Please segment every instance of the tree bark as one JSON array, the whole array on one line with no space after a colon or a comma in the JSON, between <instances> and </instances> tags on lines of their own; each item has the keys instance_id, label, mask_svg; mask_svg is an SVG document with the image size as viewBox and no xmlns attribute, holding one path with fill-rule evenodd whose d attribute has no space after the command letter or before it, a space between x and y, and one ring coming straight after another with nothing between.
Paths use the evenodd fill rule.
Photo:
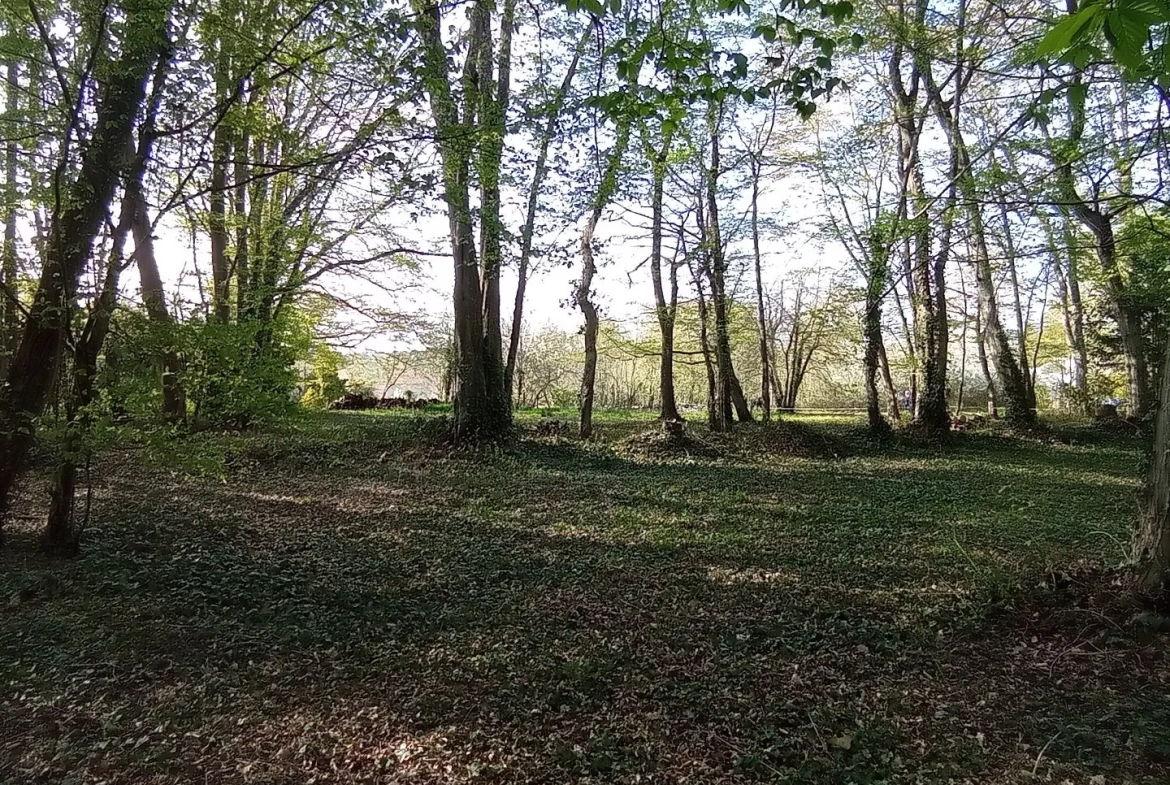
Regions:
<instances>
[{"instance_id":1,"label":"tree bark","mask_svg":"<svg viewBox=\"0 0 1170 785\"><path fill-rule=\"evenodd\" d=\"M227 256L228 235L226 215L227 159L229 153L228 128L221 122L214 132L209 199L209 227L212 279L212 318L216 323L226 324L230 323L231 307L229 296L230 274Z\"/></svg>"},{"instance_id":2,"label":"tree bark","mask_svg":"<svg viewBox=\"0 0 1170 785\"><path fill-rule=\"evenodd\" d=\"M889 432L891 426L882 416L877 381L881 356L884 352L881 319L881 301L889 279L889 240L875 226L869 239L870 248L866 258L868 263L865 305L863 320L863 335L865 347L864 362L864 376L868 427L873 434L880 436Z\"/></svg>"},{"instance_id":3,"label":"tree bark","mask_svg":"<svg viewBox=\"0 0 1170 785\"><path fill-rule=\"evenodd\" d=\"M896 388L893 381L886 349L885 350L884 341L879 345L879 352L880 370L886 389L888 398L887 407L887 414L890 420L896 423L900 421L901 414L899 407Z\"/></svg>"},{"instance_id":4,"label":"tree bark","mask_svg":"<svg viewBox=\"0 0 1170 785\"><path fill-rule=\"evenodd\" d=\"M758 200L761 173L759 158L753 158L751 162L752 191L751 198L751 225L756 293L758 335L761 366L761 389L762 419L768 422L771 418L771 360L768 349L767 324L765 312L760 243Z\"/></svg>"},{"instance_id":5,"label":"tree bark","mask_svg":"<svg viewBox=\"0 0 1170 785\"><path fill-rule=\"evenodd\" d=\"M950 237L945 236L932 266L931 259L931 229L928 212L931 203L926 197L920 154L922 123L919 118L919 96L924 76L918 62L923 55L915 46L908 89L902 80L902 40L897 40L891 51L889 70L894 99L894 112L899 154L899 166L902 190L899 206L900 216L911 223L906 243L906 262L912 261L909 277L914 314L914 353L921 362L921 390L914 390L912 414L920 425L935 434L948 432L950 424L946 398L947 361L947 319L945 299L945 269ZM927 2L919 0L914 5L914 29L921 29L925 19ZM898 7L899 20L906 18L905 4L900 0ZM948 207L954 205L954 190L952 185Z\"/></svg>"},{"instance_id":6,"label":"tree bark","mask_svg":"<svg viewBox=\"0 0 1170 785\"><path fill-rule=\"evenodd\" d=\"M18 186L19 146L16 129L20 106L19 61L12 56L6 63L6 91L5 120L7 140L5 144L5 179L3 211L3 245L0 249L0 379L7 374L11 356L15 350L20 321L20 315L17 279L19 272L17 245L17 229L19 198Z\"/></svg>"},{"instance_id":7,"label":"tree bark","mask_svg":"<svg viewBox=\"0 0 1170 785\"><path fill-rule=\"evenodd\" d=\"M730 413L733 408L740 421L749 421L753 419L732 364L730 341L728 302L726 291L726 263L719 220L718 195L718 181L721 166L720 149L720 127L719 116L723 108L713 101L708 109L708 127L710 135L710 159L705 179L706 191L706 215L699 214L704 242L703 252L708 261L706 266L711 290L711 303L715 321L716 407L719 415L716 430L730 430L732 423Z\"/></svg>"},{"instance_id":8,"label":"tree bark","mask_svg":"<svg viewBox=\"0 0 1170 785\"><path fill-rule=\"evenodd\" d=\"M660 392L660 419L667 422L683 420L678 411L674 381L674 332L677 309L678 285L676 262L672 260L669 272L670 296L668 301L664 287L662 274L663 212L664 186L667 159L672 145L673 129L664 129L661 150L656 150L647 142L645 146L652 168L651 200L652 204L651 245L650 267L657 317L661 338L661 349L659 370Z\"/></svg>"},{"instance_id":9,"label":"tree bark","mask_svg":"<svg viewBox=\"0 0 1170 785\"><path fill-rule=\"evenodd\" d=\"M140 274L143 303L151 322L168 332L173 329L174 321L166 305L163 284L158 268L153 241L153 228L141 187L132 184L127 187L126 199L131 203L131 225L135 247L134 258ZM161 351L158 361L160 366L163 416L169 423L180 423L186 419L186 399L181 379L182 365L179 356L173 349L168 348Z\"/></svg>"},{"instance_id":10,"label":"tree bark","mask_svg":"<svg viewBox=\"0 0 1170 785\"><path fill-rule=\"evenodd\" d=\"M84 441L91 423L89 407L95 400L98 359L105 340L116 301L119 277L123 264L124 247L134 208L133 199L124 199L120 218L111 238L111 248L102 288L87 317L81 333L74 346L72 370L72 387L66 406L66 431L62 447L63 457L59 465L50 495L50 505L42 547L45 554L62 557L72 557L78 553L81 532L74 525L73 515L78 464L84 457Z\"/></svg>"},{"instance_id":11,"label":"tree bark","mask_svg":"<svg viewBox=\"0 0 1170 785\"><path fill-rule=\"evenodd\" d=\"M956 92L949 101L944 99L939 88L928 75L927 83L936 115L947 138L958 176L955 184L964 203L969 218L977 288L983 312L983 340L990 363L995 368L998 386L1004 397L1005 419L1015 427L1033 427L1036 423L1036 412L1027 392L1027 385L1018 360L1000 320L980 201L976 193L971 161L959 121L963 80L958 78Z\"/></svg>"},{"instance_id":12,"label":"tree bark","mask_svg":"<svg viewBox=\"0 0 1170 785\"><path fill-rule=\"evenodd\" d=\"M483 40L488 0L478 0L473 7L469 46L463 81L464 109L462 117L453 96L445 48L440 33L442 20L440 7L421 0L413 0L422 45L424 70L423 81L437 126L454 266L453 282L455 370L452 398L454 402L453 437L456 441L493 440L504 436L511 428L510 398L504 386L503 362L495 362L500 333L498 308L492 305L492 287L498 287L498 275L484 278L477 258L469 191L470 163L475 144L473 133L481 88L475 77L481 47L491 45ZM500 162L480 160L481 166ZM498 220L498 215L484 220Z\"/></svg>"},{"instance_id":13,"label":"tree bark","mask_svg":"<svg viewBox=\"0 0 1170 785\"><path fill-rule=\"evenodd\" d=\"M618 125L614 145L608 155L581 239L582 265L582 274L574 293L574 300L582 311L585 320L584 339L585 359L581 384L579 434L582 439L590 438L593 431L592 417L594 400L597 362L597 339L599 327L598 311L592 300L592 284L596 269L593 247L596 229L604 211L617 191L618 175L629 141L630 127L628 120L621 120Z\"/></svg>"},{"instance_id":14,"label":"tree bark","mask_svg":"<svg viewBox=\"0 0 1170 785\"><path fill-rule=\"evenodd\" d=\"M987 343L985 337L985 326L983 314L983 299L977 291L976 296L976 338L977 354L981 372L985 380L987 393L987 415L993 419L999 419L998 397L994 378L991 370L986 347Z\"/></svg>"},{"instance_id":15,"label":"tree bark","mask_svg":"<svg viewBox=\"0 0 1170 785\"><path fill-rule=\"evenodd\" d=\"M872 285L866 301L864 324L865 349L864 368L868 428L875 434L883 434L889 431L889 423L882 417L877 381L880 354L883 350L881 328L881 307L879 298L872 290Z\"/></svg>"},{"instance_id":16,"label":"tree bark","mask_svg":"<svg viewBox=\"0 0 1170 785\"><path fill-rule=\"evenodd\" d=\"M1139 591L1146 592L1166 590L1167 573L1170 568L1170 337L1164 351L1153 450L1146 490L1145 510L1135 534L1134 545L1135 576Z\"/></svg>"},{"instance_id":17,"label":"tree bark","mask_svg":"<svg viewBox=\"0 0 1170 785\"><path fill-rule=\"evenodd\" d=\"M55 380L62 354L64 335L79 282L117 184L128 163L126 152L143 98L152 63L165 49L169 8L151 0L125 3L124 44L120 57L112 66L98 97L92 135L84 149L80 170L62 201L65 210L53 216L41 274L18 349L10 365L7 382L0 391L0 515L5 514L13 485L25 462L34 437L34 423Z\"/></svg>"},{"instance_id":18,"label":"tree bark","mask_svg":"<svg viewBox=\"0 0 1170 785\"><path fill-rule=\"evenodd\" d=\"M699 317L699 343L704 362L707 385L707 404L708 426L713 431L720 430L722 413L719 408L715 364L711 348L709 324L710 318L708 301L704 289L703 280L704 276L700 269L693 262L688 261L693 283L695 287Z\"/></svg>"}]
</instances>

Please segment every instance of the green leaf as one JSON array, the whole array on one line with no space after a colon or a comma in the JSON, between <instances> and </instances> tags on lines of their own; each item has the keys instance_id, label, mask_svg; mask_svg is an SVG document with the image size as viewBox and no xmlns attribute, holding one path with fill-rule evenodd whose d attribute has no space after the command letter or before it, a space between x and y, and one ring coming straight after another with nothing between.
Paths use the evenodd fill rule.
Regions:
<instances>
[{"instance_id":1,"label":"green leaf","mask_svg":"<svg viewBox=\"0 0 1170 785\"><path fill-rule=\"evenodd\" d=\"M777 33L775 27L768 25L761 25L757 27L753 33L753 37L757 37L761 38L765 41L770 43L776 41Z\"/></svg>"},{"instance_id":2,"label":"green leaf","mask_svg":"<svg viewBox=\"0 0 1170 785\"><path fill-rule=\"evenodd\" d=\"M1067 16L1054 26L1044 37L1036 48L1037 57L1045 57L1063 52L1071 46L1074 40L1089 23L1095 20L1101 11L1100 5L1089 4L1073 15Z\"/></svg>"}]
</instances>

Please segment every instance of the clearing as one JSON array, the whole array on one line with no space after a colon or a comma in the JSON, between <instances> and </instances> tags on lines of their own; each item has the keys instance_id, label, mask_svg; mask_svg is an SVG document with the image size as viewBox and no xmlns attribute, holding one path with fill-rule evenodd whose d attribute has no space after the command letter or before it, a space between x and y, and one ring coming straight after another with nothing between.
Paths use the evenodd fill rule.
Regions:
<instances>
[{"instance_id":1,"label":"clearing","mask_svg":"<svg viewBox=\"0 0 1170 785\"><path fill-rule=\"evenodd\" d=\"M116 449L95 469L94 510L80 559L55 563L30 555L37 517L12 523L13 549L0 558L0 783L716 782L867 783L1166 783L1170 778L1170 670L1160 616L1120 608L1100 567L1119 562L1138 508L1143 445L1125 436L1076 431L1071 445L963 433L948 447L865 445L849 423L807 419L808 429L856 449L840 457L793 457L723 449L719 457L639 458L621 440L652 425L636 419L601 419L599 444L582 445L528 419L527 437L510 450L451 455L436 445L438 415L385 413L323 413L256 435L192 437L182 451L183 472L140 449ZM25 503L44 486L27 482Z\"/></svg>"}]
</instances>

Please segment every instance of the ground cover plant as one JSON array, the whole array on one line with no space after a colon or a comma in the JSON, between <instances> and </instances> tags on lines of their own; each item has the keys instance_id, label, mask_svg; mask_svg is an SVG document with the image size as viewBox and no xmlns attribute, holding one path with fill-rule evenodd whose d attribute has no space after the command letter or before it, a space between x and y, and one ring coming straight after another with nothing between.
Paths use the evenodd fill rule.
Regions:
<instances>
[{"instance_id":1,"label":"ground cover plant","mask_svg":"<svg viewBox=\"0 0 1170 785\"><path fill-rule=\"evenodd\" d=\"M311 414L259 432L189 436L186 451L220 458L167 465L142 447L112 450L94 469L94 505L83 558L63 561L31 555L40 516L11 518L12 547L0 557L0 782L421 782L1162 783L1170 776L1170 699L1163 616L1120 600L1107 567L1119 562L1138 503L1142 442L1112 433L1048 442L983 432L956 434L948 445L854 443L849 455L810 458L766 452L754 457L639 457L619 449L622 440L653 423L601 415L595 444L538 434L538 414L519 416L520 439L492 449L456 451L443 441L444 413L388 412ZM849 420L810 419L801 425L843 443L859 432ZM43 492L35 477L24 486L26 498Z\"/></svg>"}]
</instances>

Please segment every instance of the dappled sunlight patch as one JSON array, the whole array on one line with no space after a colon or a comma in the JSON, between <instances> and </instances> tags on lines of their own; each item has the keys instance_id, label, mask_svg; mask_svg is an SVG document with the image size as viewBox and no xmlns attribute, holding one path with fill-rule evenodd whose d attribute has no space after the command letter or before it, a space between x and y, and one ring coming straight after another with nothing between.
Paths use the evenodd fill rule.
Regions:
<instances>
[{"instance_id":1,"label":"dappled sunlight patch","mask_svg":"<svg viewBox=\"0 0 1170 785\"><path fill-rule=\"evenodd\" d=\"M707 579L713 583L726 585L747 584L792 585L801 583L801 576L789 570L773 570L756 567L737 569L721 566L707 566L706 571Z\"/></svg>"},{"instance_id":2,"label":"dappled sunlight patch","mask_svg":"<svg viewBox=\"0 0 1170 785\"><path fill-rule=\"evenodd\" d=\"M291 504L300 506L318 503L319 499L317 497L271 493L263 493L252 491L244 491L239 493L239 496L261 502L269 502Z\"/></svg>"}]
</instances>

